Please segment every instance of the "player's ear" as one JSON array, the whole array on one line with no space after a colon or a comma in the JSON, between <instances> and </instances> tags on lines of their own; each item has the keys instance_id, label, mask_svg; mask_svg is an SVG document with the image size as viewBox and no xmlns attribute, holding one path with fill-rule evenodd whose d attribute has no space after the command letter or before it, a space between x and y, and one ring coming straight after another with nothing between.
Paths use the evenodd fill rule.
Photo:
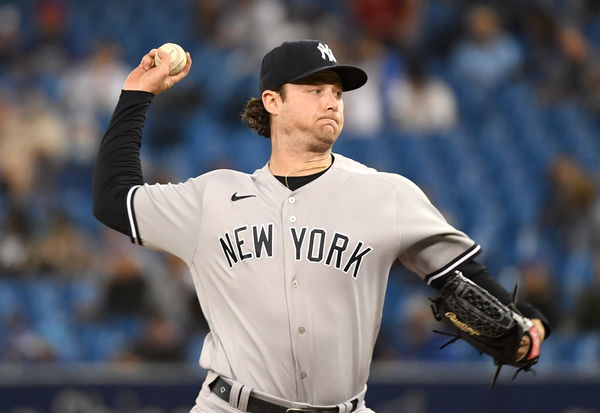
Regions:
<instances>
[{"instance_id":1,"label":"player's ear","mask_svg":"<svg viewBox=\"0 0 600 413\"><path fill-rule=\"evenodd\" d=\"M280 93L270 90L265 90L262 94L262 99L263 105L267 111L271 114L278 114L280 110L282 99Z\"/></svg>"}]
</instances>

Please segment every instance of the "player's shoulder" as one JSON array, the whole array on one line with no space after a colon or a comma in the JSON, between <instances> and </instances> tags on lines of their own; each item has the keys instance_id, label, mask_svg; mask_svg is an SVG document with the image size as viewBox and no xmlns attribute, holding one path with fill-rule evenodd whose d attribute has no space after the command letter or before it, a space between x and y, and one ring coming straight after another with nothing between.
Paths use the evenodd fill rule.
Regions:
<instances>
[{"instance_id":1,"label":"player's shoulder","mask_svg":"<svg viewBox=\"0 0 600 413\"><path fill-rule=\"evenodd\" d=\"M419 191L419 189L417 185L405 176L395 173L381 171L363 164L357 161L339 154L334 154L336 167L340 170L353 175L353 180L366 181L364 182L371 183L376 182L390 187L390 189L402 190Z\"/></svg>"},{"instance_id":2,"label":"player's shoulder","mask_svg":"<svg viewBox=\"0 0 600 413\"><path fill-rule=\"evenodd\" d=\"M212 181L219 181L226 180L224 181L233 180L244 180L249 179L251 175L247 173L235 170L229 169L214 169L216 170L209 171L198 177L199 178Z\"/></svg>"},{"instance_id":3,"label":"player's shoulder","mask_svg":"<svg viewBox=\"0 0 600 413\"><path fill-rule=\"evenodd\" d=\"M244 172L228 169L216 169L193 178L189 178L189 182L193 185L214 187L226 187L238 185L242 183L247 183L251 181L251 175Z\"/></svg>"},{"instance_id":4,"label":"player's shoulder","mask_svg":"<svg viewBox=\"0 0 600 413\"><path fill-rule=\"evenodd\" d=\"M226 188L233 185L250 182L250 175L245 173L232 170L222 169L210 171L194 177L191 177L178 183L156 184L146 184L143 186L156 190L165 190L165 188L171 188L175 190L196 192L201 193L208 189L212 190L216 188Z\"/></svg>"}]
</instances>

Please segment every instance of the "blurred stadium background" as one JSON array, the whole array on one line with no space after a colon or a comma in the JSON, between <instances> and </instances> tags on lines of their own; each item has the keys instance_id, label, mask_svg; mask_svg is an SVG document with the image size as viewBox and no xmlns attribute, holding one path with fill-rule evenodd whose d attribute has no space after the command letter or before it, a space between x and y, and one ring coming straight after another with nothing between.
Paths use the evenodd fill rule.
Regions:
<instances>
[{"instance_id":1,"label":"blurred stadium background","mask_svg":"<svg viewBox=\"0 0 600 413\"><path fill-rule=\"evenodd\" d=\"M1 0L0 5L0 413L151 412L188 412L204 374L196 364L206 327L185 267L175 259L131 245L126 238L102 228L91 215L91 175L96 150L116 102L125 76L149 49L173 41L191 52L194 62L189 78L154 101L145 131L143 159L147 182L175 182L219 167L252 171L268 160L269 142L239 124L238 115L246 98L257 95L257 71L261 56L270 48L290 38L319 38L329 43L340 61L362 65L371 77L367 87L346 95L346 127L335 150L379 169L404 174L422 187L450 221L484 246L483 261L508 289L518 280L521 295L545 310L555 329L545 345L536 380L525 374L512 385L507 371L497 391L485 389L492 362L460 343L438 352L444 339L432 335L433 322L426 297L432 295L415 276L396 267L391 275L368 399L379 412L482 412L600 412L600 355L600 4L594 0L461 1L457 0L101 0Z\"/></svg>"}]
</instances>

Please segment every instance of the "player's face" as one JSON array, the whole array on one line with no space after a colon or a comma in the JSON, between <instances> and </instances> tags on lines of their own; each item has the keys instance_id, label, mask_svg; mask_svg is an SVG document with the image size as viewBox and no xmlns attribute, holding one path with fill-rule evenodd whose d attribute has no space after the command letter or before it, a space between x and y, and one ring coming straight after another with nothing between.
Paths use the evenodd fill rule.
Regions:
<instances>
[{"instance_id":1,"label":"player's face","mask_svg":"<svg viewBox=\"0 0 600 413\"><path fill-rule=\"evenodd\" d=\"M294 136L301 139L309 139L304 143L311 146L310 150L317 150L328 149L333 145L340 134L344 123L342 92L342 85L338 74L332 71L323 71L293 83L285 84L285 97L283 101L279 118L280 124L286 136Z\"/></svg>"}]
</instances>

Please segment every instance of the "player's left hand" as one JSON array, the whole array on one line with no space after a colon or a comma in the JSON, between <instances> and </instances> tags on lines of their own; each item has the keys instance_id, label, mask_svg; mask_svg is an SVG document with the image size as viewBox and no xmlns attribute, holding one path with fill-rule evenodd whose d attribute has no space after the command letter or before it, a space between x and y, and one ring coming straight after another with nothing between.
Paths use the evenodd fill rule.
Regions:
<instances>
[{"instance_id":1,"label":"player's left hand","mask_svg":"<svg viewBox=\"0 0 600 413\"><path fill-rule=\"evenodd\" d=\"M124 90L133 90L150 92L156 95L172 87L188 75L192 64L191 56L189 52L186 53L187 59L187 63L184 69L179 73L175 75L169 75L169 71L170 55L162 50L158 49L152 49L142 58L140 63L127 77L123 87ZM158 53L162 63L155 67L154 60L156 53Z\"/></svg>"},{"instance_id":2,"label":"player's left hand","mask_svg":"<svg viewBox=\"0 0 600 413\"><path fill-rule=\"evenodd\" d=\"M432 307L435 318L439 321L444 321L453 326L455 334L448 334L454 337L449 343L461 339L465 340L481 353L492 357L497 367L490 384L493 388L503 365L509 365L517 368L516 374L521 371L528 371L538 362L540 353L540 346L547 333L540 320L526 318L517 310L516 305L517 289L513 292L511 304L506 305L482 287L467 278L460 271L456 271L448 277L439 297L433 299Z\"/></svg>"},{"instance_id":3,"label":"player's left hand","mask_svg":"<svg viewBox=\"0 0 600 413\"><path fill-rule=\"evenodd\" d=\"M520 346L517 352L515 361L520 360L528 354L531 344L531 339L528 335L524 335L521 339ZM540 319L531 319L531 320L539 332L541 341L545 340L545 329Z\"/></svg>"}]
</instances>

